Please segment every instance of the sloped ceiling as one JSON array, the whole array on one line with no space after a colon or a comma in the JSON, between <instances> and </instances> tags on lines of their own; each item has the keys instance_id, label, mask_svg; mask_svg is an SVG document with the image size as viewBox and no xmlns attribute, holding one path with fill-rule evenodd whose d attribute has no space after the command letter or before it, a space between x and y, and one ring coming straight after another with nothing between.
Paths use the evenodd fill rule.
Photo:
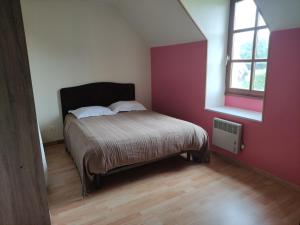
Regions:
<instances>
[{"instance_id":1,"label":"sloped ceiling","mask_svg":"<svg viewBox=\"0 0 300 225\"><path fill-rule=\"evenodd\" d=\"M255 0L257 5L261 12L263 16L271 31L288 29L300 27L300 0Z\"/></svg>"},{"instance_id":2,"label":"sloped ceiling","mask_svg":"<svg viewBox=\"0 0 300 225\"><path fill-rule=\"evenodd\" d=\"M143 37L150 47L160 46L205 40L205 37L191 19L177 0L104 0L104 1L115 6L120 12L136 30Z\"/></svg>"}]
</instances>

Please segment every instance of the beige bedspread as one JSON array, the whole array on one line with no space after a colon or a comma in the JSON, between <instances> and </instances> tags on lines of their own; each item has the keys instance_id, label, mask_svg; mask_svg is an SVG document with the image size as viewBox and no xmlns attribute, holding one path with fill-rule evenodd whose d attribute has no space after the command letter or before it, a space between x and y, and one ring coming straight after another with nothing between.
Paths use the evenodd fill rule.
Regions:
<instances>
[{"instance_id":1,"label":"beige bedspread","mask_svg":"<svg viewBox=\"0 0 300 225\"><path fill-rule=\"evenodd\" d=\"M70 114L66 116L65 121L64 135L67 148L70 152L80 173L84 194L94 189L95 179L95 174L105 174L112 170L123 166L154 161L176 154L192 150L199 153L200 161L206 161L210 158L207 146L207 133L200 127L188 122L167 116L148 110L144 111L125 112L110 116L92 117L81 119L77 119Z\"/></svg>"}]
</instances>

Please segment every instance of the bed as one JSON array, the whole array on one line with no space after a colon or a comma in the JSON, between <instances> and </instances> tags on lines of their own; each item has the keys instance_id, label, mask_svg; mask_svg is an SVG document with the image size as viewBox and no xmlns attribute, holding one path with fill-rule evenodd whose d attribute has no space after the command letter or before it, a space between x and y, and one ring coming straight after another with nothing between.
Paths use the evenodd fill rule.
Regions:
<instances>
[{"instance_id":1,"label":"bed","mask_svg":"<svg viewBox=\"0 0 300 225\"><path fill-rule=\"evenodd\" d=\"M101 178L107 175L142 165L176 155L184 153L191 155L193 160L199 162L208 162L210 156L208 148L208 140L207 133L202 128L191 123L161 114L150 110L122 112L115 115L107 116L91 117L79 119L67 112L81 107L98 105L103 106L107 106L118 101L128 101L135 100L135 89L134 84L125 84L102 82L83 85L75 87L64 88L60 90L62 113L64 120L64 135L66 147L73 159L79 172L82 184L82 193L84 195L98 188L101 183Z\"/></svg>"}]
</instances>

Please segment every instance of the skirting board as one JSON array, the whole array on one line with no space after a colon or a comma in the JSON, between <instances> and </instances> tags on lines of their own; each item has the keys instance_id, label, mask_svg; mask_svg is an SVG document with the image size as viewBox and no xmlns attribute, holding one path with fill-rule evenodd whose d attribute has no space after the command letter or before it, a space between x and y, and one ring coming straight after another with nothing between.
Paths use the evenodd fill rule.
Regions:
<instances>
[{"instance_id":1,"label":"skirting board","mask_svg":"<svg viewBox=\"0 0 300 225\"><path fill-rule=\"evenodd\" d=\"M59 144L63 144L64 143L64 139L60 139L62 140L58 140L50 142L43 143L44 147L47 147Z\"/></svg>"},{"instance_id":2,"label":"skirting board","mask_svg":"<svg viewBox=\"0 0 300 225\"><path fill-rule=\"evenodd\" d=\"M286 181L267 172L257 168L244 164L241 162L223 155L222 154L215 151L211 151L214 155L221 158L229 163L233 164L240 167L250 170L258 174L270 179L274 180L279 183L292 189L298 192L300 192L300 186L297 185L293 183Z\"/></svg>"}]
</instances>

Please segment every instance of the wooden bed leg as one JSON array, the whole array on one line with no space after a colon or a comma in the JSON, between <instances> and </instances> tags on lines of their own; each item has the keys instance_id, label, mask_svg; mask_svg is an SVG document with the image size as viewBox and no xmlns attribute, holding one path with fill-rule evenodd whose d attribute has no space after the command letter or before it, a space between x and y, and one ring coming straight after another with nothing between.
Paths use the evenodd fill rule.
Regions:
<instances>
[{"instance_id":1,"label":"wooden bed leg","mask_svg":"<svg viewBox=\"0 0 300 225\"><path fill-rule=\"evenodd\" d=\"M191 153L189 152L185 153L187 154L187 159L186 157L187 161L189 161L191 160Z\"/></svg>"},{"instance_id":2,"label":"wooden bed leg","mask_svg":"<svg viewBox=\"0 0 300 225\"><path fill-rule=\"evenodd\" d=\"M96 188L99 188L101 184L101 175L95 175L95 182Z\"/></svg>"}]
</instances>

